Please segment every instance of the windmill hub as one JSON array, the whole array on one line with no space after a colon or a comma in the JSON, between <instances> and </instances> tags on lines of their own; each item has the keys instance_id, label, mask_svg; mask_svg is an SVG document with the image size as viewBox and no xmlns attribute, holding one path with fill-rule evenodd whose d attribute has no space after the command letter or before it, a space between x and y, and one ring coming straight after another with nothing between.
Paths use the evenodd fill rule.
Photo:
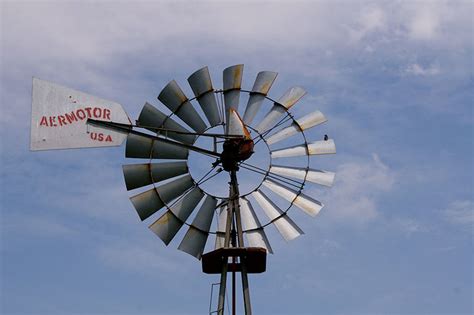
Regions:
<instances>
[{"instance_id":1,"label":"windmill hub","mask_svg":"<svg viewBox=\"0 0 474 315\"><path fill-rule=\"evenodd\" d=\"M225 141L223 147L223 151L221 154L221 160L224 170L229 172L234 170L238 170L238 163L244 161L251 157L253 153L254 143L252 139L238 138L240 139L229 139Z\"/></svg>"}]
</instances>

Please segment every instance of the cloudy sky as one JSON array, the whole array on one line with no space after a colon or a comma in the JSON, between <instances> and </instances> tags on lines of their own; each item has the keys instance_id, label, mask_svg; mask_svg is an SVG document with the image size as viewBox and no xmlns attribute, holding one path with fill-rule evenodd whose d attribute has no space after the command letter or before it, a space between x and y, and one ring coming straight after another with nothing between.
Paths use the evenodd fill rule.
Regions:
<instances>
[{"instance_id":1,"label":"cloudy sky","mask_svg":"<svg viewBox=\"0 0 474 315\"><path fill-rule=\"evenodd\" d=\"M250 89L256 74L262 70L275 70L280 74L270 94L276 98L290 85L302 85L309 93L294 109L297 115L320 109L330 120L313 135L329 134L337 142L337 155L315 159L315 165L338 173L332 189L309 188L326 205L317 218L296 217L306 234L287 244L274 230L269 232L275 254L269 257L266 274L249 276L255 314L464 314L473 313L473 98L473 2L467 1L353 1L184 2L120 1L49 2L1 1L1 13L1 274L0 309L3 314L203 314L208 311L211 283L218 282L218 277L201 274L199 261L176 249L176 242L167 247L138 220L123 182L124 148L29 152L32 76L41 78L120 103L134 120L146 100L159 107L156 97L165 84L174 78L189 92L185 79L198 68L208 65L216 86L220 86L221 70L228 66L245 63L243 87Z\"/></svg>"}]
</instances>

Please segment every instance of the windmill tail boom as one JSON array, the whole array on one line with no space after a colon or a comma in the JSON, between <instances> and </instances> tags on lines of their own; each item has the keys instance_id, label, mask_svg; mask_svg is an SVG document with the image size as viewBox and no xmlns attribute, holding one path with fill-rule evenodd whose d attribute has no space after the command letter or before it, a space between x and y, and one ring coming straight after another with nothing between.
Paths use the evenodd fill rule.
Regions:
<instances>
[{"instance_id":1,"label":"windmill tail boom","mask_svg":"<svg viewBox=\"0 0 474 315\"><path fill-rule=\"evenodd\" d=\"M128 135L122 131L101 128L88 124L88 120L115 122L124 126L131 126L130 119L120 104L97 97L37 78L33 78L32 99L31 134L30 149L34 151L41 150L120 146Z\"/></svg>"}]
</instances>

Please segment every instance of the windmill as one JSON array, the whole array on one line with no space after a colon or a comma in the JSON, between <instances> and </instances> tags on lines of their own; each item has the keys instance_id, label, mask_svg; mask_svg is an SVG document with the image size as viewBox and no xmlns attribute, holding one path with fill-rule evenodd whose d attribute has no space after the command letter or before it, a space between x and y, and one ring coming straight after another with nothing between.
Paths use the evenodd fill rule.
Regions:
<instances>
[{"instance_id":1,"label":"windmill","mask_svg":"<svg viewBox=\"0 0 474 315\"><path fill-rule=\"evenodd\" d=\"M31 150L40 150L108 146L121 145L126 138L125 156L132 160L146 160L146 163L131 163L123 166L126 189L134 192L130 199L141 221L150 221L149 229L167 245L175 238L180 237L179 249L201 260L203 273L220 274L218 303L216 313L223 314L225 302L228 273L232 273L233 309L235 314L235 274L240 272L245 314L252 314L247 274L264 272L266 268L266 256L273 251L264 229L273 225L285 240L291 240L304 233L289 216L289 210L295 207L312 216L316 216L324 205L302 191L308 183L331 187L335 173L310 167L310 156L336 153L334 141L326 136L321 141L308 141L305 131L326 121L325 116L317 110L296 119L289 111L306 93L301 87L291 87L279 99L272 99L268 94L277 76L276 72L266 71L259 72L250 91L242 89L243 65L234 65L223 70L223 89L214 89L208 67L197 70L187 80L195 97L188 98L175 80L169 82L159 93L158 98L169 114L146 102L134 124L119 104L35 78L33 84ZM194 172L189 165L198 156L204 157L198 165L206 171ZM215 239L211 249L204 254L209 235L213 235ZM241 189L240 179L246 180L252 173L254 177ZM243 97L247 98L245 109L238 109ZM227 193L222 195L222 187L226 187ZM264 104L270 107L263 111ZM179 236L180 229L185 236Z\"/></svg>"}]
</instances>

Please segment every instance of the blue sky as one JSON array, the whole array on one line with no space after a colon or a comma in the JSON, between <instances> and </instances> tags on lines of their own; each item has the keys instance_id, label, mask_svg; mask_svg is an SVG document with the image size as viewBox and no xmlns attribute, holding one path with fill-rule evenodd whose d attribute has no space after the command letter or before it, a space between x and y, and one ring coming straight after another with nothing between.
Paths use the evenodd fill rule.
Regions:
<instances>
[{"instance_id":1,"label":"blue sky","mask_svg":"<svg viewBox=\"0 0 474 315\"><path fill-rule=\"evenodd\" d=\"M316 138L327 132L336 142L338 154L318 159L316 164L337 172L336 182L330 190L311 186L308 191L326 204L316 219L296 215L295 219L307 234L287 244L273 230L268 231L275 254L269 257L266 274L250 276L252 300L255 314L467 314L473 312L473 98L473 4L469 1L413 1L225 2L46 2L2 1L1 6L1 279L0 301L2 314L202 314L207 312L211 284L219 279L200 273L200 264L192 257L175 249L179 242L166 247L138 219L123 182L124 148L29 152L29 140L32 76L41 78L121 103L134 120L146 100L157 106L156 96L168 81L175 79L191 94L185 79L194 71L208 64L216 86L220 86L221 70L237 63L245 64L243 86L250 89L257 72L269 69L280 73L270 95L276 97L291 85L303 85L309 94L293 109L297 116L318 108L330 120L313 134Z\"/></svg>"}]
</instances>

